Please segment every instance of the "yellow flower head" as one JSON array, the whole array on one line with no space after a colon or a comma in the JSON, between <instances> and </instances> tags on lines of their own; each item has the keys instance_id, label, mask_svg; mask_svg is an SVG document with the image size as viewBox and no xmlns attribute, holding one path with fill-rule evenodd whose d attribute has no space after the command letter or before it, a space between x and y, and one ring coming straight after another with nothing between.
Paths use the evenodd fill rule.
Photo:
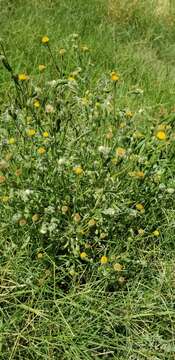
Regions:
<instances>
[{"instance_id":1,"label":"yellow flower head","mask_svg":"<svg viewBox=\"0 0 175 360\"><path fill-rule=\"evenodd\" d=\"M69 81L75 81L75 80L74 76L70 75L68 78Z\"/></svg>"},{"instance_id":2,"label":"yellow flower head","mask_svg":"<svg viewBox=\"0 0 175 360\"><path fill-rule=\"evenodd\" d=\"M83 260L87 259L88 256L86 252L81 252L80 254L80 258Z\"/></svg>"},{"instance_id":3,"label":"yellow flower head","mask_svg":"<svg viewBox=\"0 0 175 360\"><path fill-rule=\"evenodd\" d=\"M126 117L131 118L133 117L133 113L131 111L127 111L126 113Z\"/></svg>"},{"instance_id":4,"label":"yellow flower head","mask_svg":"<svg viewBox=\"0 0 175 360\"><path fill-rule=\"evenodd\" d=\"M10 199L10 197L6 195L5 195L1 197L1 199L3 203L7 203Z\"/></svg>"},{"instance_id":5,"label":"yellow flower head","mask_svg":"<svg viewBox=\"0 0 175 360\"><path fill-rule=\"evenodd\" d=\"M39 147L37 151L39 155L41 155L45 154L46 150L44 147Z\"/></svg>"},{"instance_id":6,"label":"yellow flower head","mask_svg":"<svg viewBox=\"0 0 175 360\"><path fill-rule=\"evenodd\" d=\"M66 214L68 212L69 208L69 207L65 205L63 206L62 206L61 210L63 214Z\"/></svg>"},{"instance_id":7,"label":"yellow flower head","mask_svg":"<svg viewBox=\"0 0 175 360\"><path fill-rule=\"evenodd\" d=\"M43 258L43 255L45 255L41 252L40 251L37 255L38 260L39 259Z\"/></svg>"},{"instance_id":8,"label":"yellow flower head","mask_svg":"<svg viewBox=\"0 0 175 360\"><path fill-rule=\"evenodd\" d=\"M18 80L21 81L25 81L29 80L29 76L24 73L22 73L18 75Z\"/></svg>"},{"instance_id":9,"label":"yellow flower head","mask_svg":"<svg viewBox=\"0 0 175 360\"><path fill-rule=\"evenodd\" d=\"M59 51L59 53L62 57L66 52L67 51L63 48L62 47Z\"/></svg>"},{"instance_id":10,"label":"yellow flower head","mask_svg":"<svg viewBox=\"0 0 175 360\"><path fill-rule=\"evenodd\" d=\"M102 265L107 264L108 260L109 259L105 256L102 256L100 260L101 264Z\"/></svg>"},{"instance_id":11,"label":"yellow flower head","mask_svg":"<svg viewBox=\"0 0 175 360\"><path fill-rule=\"evenodd\" d=\"M123 266L119 263L115 263L113 266L113 269L117 272L121 272L123 270Z\"/></svg>"},{"instance_id":12,"label":"yellow flower head","mask_svg":"<svg viewBox=\"0 0 175 360\"><path fill-rule=\"evenodd\" d=\"M32 216L32 220L33 222L37 222L38 221L40 217L39 218L39 214L35 213L37 214L35 214Z\"/></svg>"},{"instance_id":13,"label":"yellow flower head","mask_svg":"<svg viewBox=\"0 0 175 360\"><path fill-rule=\"evenodd\" d=\"M2 175L0 177L0 184L4 183L6 181L6 177Z\"/></svg>"},{"instance_id":14,"label":"yellow flower head","mask_svg":"<svg viewBox=\"0 0 175 360\"><path fill-rule=\"evenodd\" d=\"M135 171L135 176L139 178L144 178L144 176L145 176L143 171L137 171L136 173Z\"/></svg>"},{"instance_id":15,"label":"yellow flower head","mask_svg":"<svg viewBox=\"0 0 175 360\"><path fill-rule=\"evenodd\" d=\"M158 237L160 234L159 230L155 230L152 234L156 237Z\"/></svg>"},{"instance_id":16,"label":"yellow flower head","mask_svg":"<svg viewBox=\"0 0 175 360\"><path fill-rule=\"evenodd\" d=\"M73 168L73 172L77 175L82 175L83 174L83 170L81 166L76 166Z\"/></svg>"},{"instance_id":17,"label":"yellow flower head","mask_svg":"<svg viewBox=\"0 0 175 360\"><path fill-rule=\"evenodd\" d=\"M47 67L43 64L39 64L39 66L38 67L40 72L44 71L46 68Z\"/></svg>"},{"instance_id":18,"label":"yellow flower head","mask_svg":"<svg viewBox=\"0 0 175 360\"><path fill-rule=\"evenodd\" d=\"M22 226L26 225L27 223L26 219L24 218L23 218L19 220L19 225Z\"/></svg>"},{"instance_id":19,"label":"yellow flower head","mask_svg":"<svg viewBox=\"0 0 175 360\"><path fill-rule=\"evenodd\" d=\"M12 137L13 138L9 138L8 143L10 145L11 145L15 144L16 140Z\"/></svg>"},{"instance_id":20,"label":"yellow flower head","mask_svg":"<svg viewBox=\"0 0 175 360\"><path fill-rule=\"evenodd\" d=\"M138 228L138 234L141 236L143 236L145 232L144 229L140 228L139 230Z\"/></svg>"},{"instance_id":21,"label":"yellow flower head","mask_svg":"<svg viewBox=\"0 0 175 360\"><path fill-rule=\"evenodd\" d=\"M119 146L116 150L116 155L119 157L124 157L126 153L126 150L124 148L120 147Z\"/></svg>"},{"instance_id":22,"label":"yellow flower head","mask_svg":"<svg viewBox=\"0 0 175 360\"><path fill-rule=\"evenodd\" d=\"M166 140L166 133L165 132L160 130L160 132L159 130L156 134L156 138L159 140Z\"/></svg>"},{"instance_id":23,"label":"yellow flower head","mask_svg":"<svg viewBox=\"0 0 175 360\"><path fill-rule=\"evenodd\" d=\"M48 36L43 36L41 40L42 43L44 44L48 44L49 40Z\"/></svg>"},{"instance_id":24,"label":"yellow flower head","mask_svg":"<svg viewBox=\"0 0 175 360\"><path fill-rule=\"evenodd\" d=\"M49 133L46 131L42 133L42 136L45 138L49 137Z\"/></svg>"},{"instance_id":25,"label":"yellow flower head","mask_svg":"<svg viewBox=\"0 0 175 360\"><path fill-rule=\"evenodd\" d=\"M89 228L90 227L94 227L96 224L96 223L95 219L90 219L88 223Z\"/></svg>"},{"instance_id":26,"label":"yellow flower head","mask_svg":"<svg viewBox=\"0 0 175 360\"><path fill-rule=\"evenodd\" d=\"M141 212L144 212L144 207L141 203L137 203L136 205L136 209Z\"/></svg>"},{"instance_id":27,"label":"yellow flower head","mask_svg":"<svg viewBox=\"0 0 175 360\"><path fill-rule=\"evenodd\" d=\"M36 133L35 129L29 129L26 131L28 136L31 137L35 135Z\"/></svg>"},{"instance_id":28,"label":"yellow flower head","mask_svg":"<svg viewBox=\"0 0 175 360\"><path fill-rule=\"evenodd\" d=\"M40 107L40 103L39 100L35 100L34 102L34 106L35 108L39 108Z\"/></svg>"},{"instance_id":29,"label":"yellow flower head","mask_svg":"<svg viewBox=\"0 0 175 360\"><path fill-rule=\"evenodd\" d=\"M76 223L80 222L81 218L80 214L79 213L75 213L73 217L73 219Z\"/></svg>"},{"instance_id":30,"label":"yellow flower head","mask_svg":"<svg viewBox=\"0 0 175 360\"><path fill-rule=\"evenodd\" d=\"M119 81L119 76L114 70L111 74L111 80L115 82Z\"/></svg>"}]
</instances>

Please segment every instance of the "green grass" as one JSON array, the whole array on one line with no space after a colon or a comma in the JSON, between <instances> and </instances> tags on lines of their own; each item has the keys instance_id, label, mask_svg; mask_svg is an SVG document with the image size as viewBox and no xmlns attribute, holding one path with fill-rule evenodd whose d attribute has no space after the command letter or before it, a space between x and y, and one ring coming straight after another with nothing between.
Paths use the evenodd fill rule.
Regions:
<instances>
[{"instance_id":1,"label":"green grass","mask_svg":"<svg viewBox=\"0 0 175 360\"><path fill-rule=\"evenodd\" d=\"M156 1L142 1L136 2L105 0L27 1L17 0L14 5L13 1L1 0L1 39L14 74L27 73L31 78L23 82L16 80L16 88L10 73L0 64L0 85L0 202L1 224L0 229L1 281L0 360L40 359L57 360L115 359L120 360L173 360L175 351L174 335L175 325L174 204L175 185L174 154L175 131L174 88L175 31L173 14L175 10L173 5L161 14ZM47 34L54 61L50 55L48 47L41 44L41 38ZM119 73L120 78L116 85L111 81L111 70ZM75 77L76 81L67 80L79 66L81 70ZM38 64L46 64L46 69L40 75ZM65 48L66 52L62 61L59 52L60 48ZM162 131L166 138L162 140L157 138L158 131ZM48 104L53 106L54 112L45 112ZM107 264L101 264L102 256L107 256ZM36 99L41 104L38 109L33 106ZM61 75L55 70L55 63L60 67ZM81 50L85 45L90 49L86 53ZM56 79L56 85L51 86L48 82ZM31 137L28 131L32 129L36 130ZM85 260L79 255L86 252ZM75 174L78 166L81 174ZM47 130L49 137L42 136ZM38 152L43 147L46 153ZM143 208L139 210L138 204L142 204Z\"/></svg>"}]
</instances>

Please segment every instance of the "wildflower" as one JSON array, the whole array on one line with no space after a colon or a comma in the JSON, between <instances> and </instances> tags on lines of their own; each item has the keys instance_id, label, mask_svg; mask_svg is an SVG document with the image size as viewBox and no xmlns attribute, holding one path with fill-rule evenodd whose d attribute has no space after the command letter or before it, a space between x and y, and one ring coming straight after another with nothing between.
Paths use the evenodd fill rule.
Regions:
<instances>
[{"instance_id":1,"label":"wildflower","mask_svg":"<svg viewBox=\"0 0 175 360\"><path fill-rule=\"evenodd\" d=\"M100 239L103 240L107 238L108 234L104 232L103 231L100 235Z\"/></svg>"},{"instance_id":2,"label":"wildflower","mask_svg":"<svg viewBox=\"0 0 175 360\"><path fill-rule=\"evenodd\" d=\"M116 263L113 265L113 269L117 272L121 272L123 268L123 267L120 263Z\"/></svg>"},{"instance_id":3,"label":"wildflower","mask_svg":"<svg viewBox=\"0 0 175 360\"><path fill-rule=\"evenodd\" d=\"M62 47L59 51L59 53L62 57L66 52L67 51L63 48Z\"/></svg>"},{"instance_id":4,"label":"wildflower","mask_svg":"<svg viewBox=\"0 0 175 360\"><path fill-rule=\"evenodd\" d=\"M34 136L36 133L37 132L33 129L28 129L27 131L27 135L30 137Z\"/></svg>"},{"instance_id":5,"label":"wildflower","mask_svg":"<svg viewBox=\"0 0 175 360\"><path fill-rule=\"evenodd\" d=\"M132 177L140 178L144 178L145 175L143 171L131 171L133 172L129 172L129 175Z\"/></svg>"},{"instance_id":6,"label":"wildflower","mask_svg":"<svg viewBox=\"0 0 175 360\"><path fill-rule=\"evenodd\" d=\"M120 278L119 276L118 282L121 286L122 285L126 282L126 278L122 276Z\"/></svg>"},{"instance_id":7,"label":"wildflower","mask_svg":"<svg viewBox=\"0 0 175 360\"><path fill-rule=\"evenodd\" d=\"M18 75L18 80L22 81L26 81L29 80L29 76L24 73L22 73Z\"/></svg>"},{"instance_id":8,"label":"wildflower","mask_svg":"<svg viewBox=\"0 0 175 360\"><path fill-rule=\"evenodd\" d=\"M49 133L46 131L42 133L42 136L45 138L49 137Z\"/></svg>"},{"instance_id":9,"label":"wildflower","mask_svg":"<svg viewBox=\"0 0 175 360\"><path fill-rule=\"evenodd\" d=\"M46 68L47 67L43 64L39 64L39 66L38 67L40 72L44 71Z\"/></svg>"},{"instance_id":10,"label":"wildflower","mask_svg":"<svg viewBox=\"0 0 175 360\"><path fill-rule=\"evenodd\" d=\"M119 129L120 128L122 129L126 127L126 123L125 122L121 122L119 125Z\"/></svg>"},{"instance_id":11,"label":"wildflower","mask_svg":"<svg viewBox=\"0 0 175 360\"><path fill-rule=\"evenodd\" d=\"M0 162L0 170L2 170L2 171L7 169L9 165L7 162L8 161L2 160Z\"/></svg>"},{"instance_id":12,"label":"wildflower","mask_svg":"<svg viewBox=\"0 0 175 360\"><path fill-rule=\"evenodd\" d=\"M124 157L126 153L126 150L124 148L120 147L119 146L116 150L116 155L119 157Z\"/></svg>"},{"instance_id":13,"label":"wildflower","mask_svg":"<svg viewBox=\"0 0 175 360\"><path fill-rule=\"evenodd\" d=\"M39 108L40 107L40 103L39 100L36 99L34 102L34 106L35 108Z\"/></svg>"},{"instance_id":14,"label":"wildflower","mask_svg":"<svg viewBox=\"0 0 175 360\"><path fill-rule=\"evenodd\" d=\"M136 205L136 209L142 213L144 212L144 207L141 203L137 203Z\"/></svg>"},{"instance_id":15,"label":"wildflower","mask_svg":"<svg viewBox=\"0 0 175 360\"><path fill-rule=\"evenodd\" d=\"M16 144L14 143L16 142L15 138L11 137L13 138L9 138L8 143L10 145Z\"/></svg>"},{"instance_id":16,"label":"wildflower","mask_svg":"<svg viewBox=\"0 0 175 360\"><path fill-rule=\"evenodd\" d=\"M156 133L156 138L159 140L166 140L166 133L163 131L161 130Z\"/></svg>"},{"instance_id":17,"label":"wildflower","mask_svg":"<svg viewBox=\"0 0 175 360\"><path fill-rule=\"evenodd\" d=\"M37 151L39 155L41 155L45 154L46 150L44 147L39 147Z\"/></svg>"},{"instance_id":18,"label":"wildflower","mask_svg":"<svg viewBox=\"0 0 175 360\"><path fill-rule=\"evenodd\" d=\"M108 133L107 132L106 137L108 140L112 139L113 135L113 133L111 129L110 129Z\"/></svg>"},{"instance_id":19,"label":"wildflower","mask_svg":"<svg viewBox=\"0 0 175 360\"><path fill-rule=\"evenodd\" d=\"M9 201L10 197L6 195L5 195L1 197L1 199L3 203L7 203Z\"/></svg>"},{"instance_id":20,"label":"wildflower","mask_svg":"<svg viewBox=\"0 0 175 360\"><path fill-rule=\"evenodd\" d=\"M133 117L133 113L131 111L127 111L125 115L127 116L125 117L132 118Z\"/></svg>"},{"instance_id":21,"label":"wildflower","mask_svg":"<svg viewBox=\"0 0 175 360\"><path fill-rule=\"evenodd\" d=\"M38 260L39 259L43 258L43 255L45 255L41 252L40 251L37 255Z\"/></svg>"},{"instance_id":22,"label":"wildflower","mask_svg":"<svg viewBox=\"0 0 175 360\"><path fill-rule=\"evenodd\" d=\"M4 183L6 181L6 177L2 175L0 177L0 184Z\"/></svg>"},{"instance_id":23,"label":"wildflower","mask_svg":"<svg viewBox=\"0 0 175 360\"><path fill-rule=\"evenodd\" d=\"M89 228L90 227L94 227L96 225L96 221L94 219L90 219L88 223Z\"/></svg>"},{"instance_id":24,"label":"wildflower","mask_svg":"<svg viewBox=\"0 0 175 360\"><path fill-rule=\"evenodd\" d=\"M73 217L73 219L76 223L80 222L81 218L80 214L79 213L75 213Z\"/></svg>"},{"instance_id":25,"label":"wildflower","mask_svg":"<svg viewBox=\"0 0 175 360\"><path fill-rule=\"evenodd\" d=\"M49 40L48 36L43 36L41 40L42 43L44 44L48 44Z\"/></svg>"},{"instance_id":26,"label":"wildflower","mask_svg":"<svg viewBox=\"0 0 175 360\"><path fill-rule=\"evenodd\" d=\"M19 225L22 226L26 225L27 223L26 219L24 218L23 218L19 220Z\"/></svg>"},{"instance_id":27,"label":"wildflower","mask_svg":"<svg viewBox=\"0 0 175 360\"><path fill-rule=\"evenodd\" d=\"M81 252L80 254L80 258L83 260L87 259L88 256L86 252Z\"/></svg>"},{"instance_id":28,"label":"wildflower","mask_svg":"<svg viewBox=\"0 0 175 360\"><path fill-rule=\"evenodd\" d=\"M98 147L98 151L104 155L105 156L107 156L109 153L111 149L109 147L101 145L101 146Z\"/></svg>"},{"instance_id":29,"label":"wildflower","mask_svg":"<svg viewBox=\"0 0 175 360\"><path fill-rule=\"evenodd\" d=\"M45 107L46 114L47 113L53 113L54 112L54 108L51 104L47 104Z\"/></svg>"},{"instance_id":30,"label":"wildflower","mask_svg":"<svg viewBox=\"0 0 175 360\"><path fill-rule=\"evenodd\" d=\"M37 214L35 214L32 216L32 220L33 222L37 222L38 221L40 217L39 218L39 214L35 213Z\"/></svg>"},{"instance_id":31,"label":"wildflower","mask_svg":"<svg viewBox=\"0 0 175 360\"><path fill-rule=\"evenodd\" d=\"M143 236L145 232L144 229L140 228L139 230L138 228L138 234L141 236Z\"/></svg>"},{"instance_id":32,"label":"wildflower","mask_svg":"<svg viewBox=\"0 0 175 360\"><path fill-rule=\"evenodd\" d=\"M69 81L75 81L75 80L74 76L70 75L68 78Z\"/></svg>"},{"instance_id":33,"label":"wildflower","mask_svg":"<svg viewBox=\"0 0 175 360\"><path fill-rule=\"evenodd\" d=\"M109 259L105 256L102 256L100 260L101 264L102 265L107 264L108 260Z\"/></svg>"},{"instance_id":34,"label":"wildflower","mask_svg":"<svg viewBox=\"0 0 175 360\"><path fill-rule=\"evenodd\" d=\"M68 212L69 208L69 207L65 205L63 206L62 206L61 210L63 214L66 214Z\"/></svg>"},{"instance_id":35,"label":"wildflower","mask_svg":"<svg viewBox=\"0 0 175 360\"><path fill-rule=\"evenodd\" d=\"M15 174L18 178L22 173L22 170L21 169L17 169L15 172Z\"/></svg>"},{"instance_id":36,"label":"wildflower","mask_svg":"<svg viewBox=\"0 0 175 360\"><path fill-rule=\"evenodd\" d=\"M119 76L114 70L111 74L111 80L115 82L117 82L119 80Z\"/></svg>"},{"instance_id":37,"label":"wildflower","mask_svg":"<svg viewBox=\"0 0 175 360\"><path fill-rule=\"evenodd\" d=\"M160 233L158 229L154 231L153 231L152 235L153 233L153 236L157 237L161 234Z\"/></svg>"},{"instance_id":38,"label":"wildflower","mask_svg":"<svg viewBox=\"0 0 175 360\"><path fill-rule=\"evenodd\" d=\"M81 166L76 166L73 168L73 172L77 175L82 175L83 174L83 170Z\"/></svg>"}]
</instances>

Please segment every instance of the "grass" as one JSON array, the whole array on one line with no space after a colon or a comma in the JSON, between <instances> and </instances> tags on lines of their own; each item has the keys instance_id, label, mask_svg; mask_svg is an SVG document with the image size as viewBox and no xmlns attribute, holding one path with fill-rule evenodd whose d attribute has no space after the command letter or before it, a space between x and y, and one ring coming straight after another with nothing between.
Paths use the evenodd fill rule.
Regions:
<instances>
[{"instance_id":1,"label":"grass","mask_svg":"<svg viewBox=\"0 0 175 360\"><path fill-rule=\"evenodd\" d=\"M90 359L145 360L173 360L175 351L174 336L175 317L174 304L175 273L174 256L174 195L175 191L174 168L175 115L174 108L174 5L167 2L166 11L162 10L160 1L99 1L68 0L64 1L24 1L1 1L1 37L7 58L1 56L0 124L0 142L1 146L0 169L1 246L1 284L0 359L43 359L86 360ZM44 45L40 41L43 35L48 35L49 43ZM111 77L111 70L120 76L116 83ZM28 74L30 79L19 80L18 74ZM41 73L38 68L39 63L47 66ZM66 50L64 56L59 55L62 48ZM13 71L7 71L9 61Z\"/></svg>"}]
</instances>

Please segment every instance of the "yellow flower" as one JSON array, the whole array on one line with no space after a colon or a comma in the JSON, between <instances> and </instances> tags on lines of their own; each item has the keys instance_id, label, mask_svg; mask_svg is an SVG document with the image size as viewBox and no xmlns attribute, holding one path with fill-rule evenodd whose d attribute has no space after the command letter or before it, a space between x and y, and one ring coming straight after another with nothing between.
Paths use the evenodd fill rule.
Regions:
<instances>
[{"instance_id":1,"label":"yellow flower","mask_svg":"<svg viewBox=\"0 0 175 360\"><path fill-rule=\"evenodd\" d=\"M40 251L37 255L38 260L39 259L43 258L43 255L45 255L41 252Z\"/></svg>"},{"instance_id":2,"label":"yellow flower","mask_svg":"<svg viewBox=\"0 0 175 360\"><path fill-rule=\"evenodd\" d=\"M24 218L23 218L19 220L19 225L22 226L26 225L27 223L26 219Z\"/></svg>"},{"instance_id":3,"label":"yellow flower","mask_svg":"<svg viewBox=\"0 0 175 360\"><path fill-rule=\"evenodd\" d=\"M73 220L78 223L79 221L80 223L81 217L79 213L75 213L73 217Z\"/></svg>"},{"instance_id":4,"label":"yellow flower","mask_svg":"<svg viewBox=\"0 0 175 360\"><path fill-rule=\"evenodd\" d=\"M1 197L2 202L7 203L9 201L10 197L5 195Z\"/></svg>"},{"instance_id":5,"label":"yellow flower","mask_svg":"<svg viewBox=\"0 0 175 360\"><path fill-rule=\"evenodd\" d=\"M16 140L12 137L13 138L9 138L8 143L8 144L12 145L15 144Z\"/></svg>"},{"instance_id":6,"label":"yellow flower","mask_svg":"<svg viewBox=\"0 0 175 360\"><path fill-rule=\"evenodd\" d=\"M29 80L29 76L24 73L22 73L18 75L18 80L23 81Z\"/></svg>"},{"instance_id":7,"label":"yellow flower","mask_svg":"<svg viewBox=\"0 0 175 360\"><path fill-rule=\"evenodd\" d=\"M62 47L59 51L59 53L62 57L66 52L67 51L63 48Z\"/></svg>"},{"instance_id":8,"label":"yellow flower","mask_svg":"<svg viewBox=\"0 0 175 360\"><path fill-rule=\"evenodd\" d=\"M119 125L119 129L120 128L122 129L126 127L126 123L125 122L121 122Z\"/></svg>"},{"instance_id":9,"label":"yellow flower","mask_svg":"<svg viewBox=\"0 0 175 360\"><path fill-rule=\"evenodd\" d=\"M113 265L113 269L118 272L121 272L123 268L123 267L120 263L116 263Z\"/></svg>"},{"instance_id":10,"label":"yellow flower","mask_svg":"<svg viewBox=\"0 0 175 360\"><path fill-rule=\"evenodd\" d=\"M158 237L160 234L159 230L155 230L152 234L156 237Z\"/></svg>"},{"instance_id":11,"label":"yellow flower","mask_svg":"<svg viewBox=\"0 0 175 360\"><path fill-rule=\"evenodd\" d=\"M39 147L37 151L39 155L41 155L45 154L46 150L44 147Z\"/></svg>"},{"instance_id":12,"label":"yellow flower","mask_svg":"<svg viewBox=\"0 0 175 360\"><path fill-rule=\"evenodd\" d=\"M6 177L2 175L0 177L0 184L4 183L6 181Z\"/></svg>"},{"instance_id":13,"label":"yellow flower","mask_svg":"<svg viewBox=\"0 0 175 360\"><path fill-rule=\"evenodd\" d=\"M156 138L159 140L166 140L166 133L165 132L160 130L160 132L159 130L156 134Z\"/></svg>"},{"instance_id":14,"label":"yellow flower","mask_svg":"<svg viewBox=\"0 0 175 360\"><path fill-rule=\"evenodd\" d=\"M127 111L126 113L126 117L130 118L133 117L133 113L131 111Z\"/></svg>"},{"instance_id":15,"label":"yellow flower","mask_svg":"<svg viewBox=\"0 0 175 360\"><path fill-rule=\"evenodd\" d=\"M138 228L138 234L141 236L143 236L145 232L144 229L140 228L139 230Z\"/></svg>"},{"instance_id":16,"label":"yellow flower","mask_svg":"<svg viewBox=\"0 0 175 360\"><path fill-rule=\"evenodd\" d=\"M37 222L38 221L40 217L39 218L39 214L35 213L37 214L35 214L32 216L32 220L33 222Z\"/></svg>"},{"instance_id":17,"label":"yellow flower","mask_svg":"<svg viewBox=\"0 0 175 360\"><path fill-rule=\"evenodd\" d=\"M88 223L89 228L90 227L94 227L96 224L96 223L95 219L90 219Z\"/></svg>"},{"instance_id":18,"label":"yellow flower","mask_svg":"<svg viewBox=\"0 0 175 360\"><path fill-rule=\"evenodd\" d=\"M27 131L27 135L30 137L34 136L36 133L37 132L33 129L28 129Z\"/></svg>"},{"instance_id":19,"label":"yellow flower","mask_svg":"<svg viewBox=\"0 0 175 360\"><path fill-rule=\"evenodd\" d=\"M42 43L44 44L48 44L49 40L48 36L43 36L41 40Z\"/></svg>"},{"instance_id":20,"label":"yellow flower","mask_svg":"<svg viewBox=\"0 0 175 360\"><path fill-rule=\"evenodd\" d=\"M120 147L119 146L116 150L116 155L120 157L124 157L126 153L126 150L124 148Z\"/></svg>"},{"instance_id":21,"label":"yellow flower","mask_svg":"<svg viewBox=\"0 0 175 360\"><path fill-rule=\"evenodd\" d=\"M42 136L46 138L49 137L49 133L46 131L42 133Z\"/></svg>"},{"instance_id":22,"label":"yellow flower","mask_svg":"<svg viewBox=\"0 0 175 360\"><path fill-rule=\"evenodd\" d=\"M75 80L74 76L70 75L68 78L69 81L75 81Z\"/></svg>"},{"instance_id":23,"label":"yellow flower","mask_svg":"<svg viewBox=\"0 0 175 360\"><path fill-rule=\"evenodd\" d=\"M43 64L39 64L39 66L38 67L40 72L44 71L46 68L47 67Z\"/></svg>"},{"instance_id":24,"label":"yellow flower","mask_svg":"<svg viewBox=\"0 0 175 360\"><path fill-rule=\"evenodd\" d=\"M131 171L133 172L129 172L129 175L132 177L140 178L144 178L145 175L143 171Z\"/></svg>"},{"instance_id":25,"label":"yellow flower","mask_svg":"<svg viewBox=\"0 0 175 360\"><path fill-rule=\"evenodd\" d=\"M34 106L35 108L39 108L40 107L40 103L39 100L35 100L34 102Z\"/></svg>"},{"instance_id":26,"label":"yellow flower","mask_svg":"<svg viewBox=\"0 0 175 360\"><path fill-rule=\"evenodd\" d=\"M126 282L126 278L122 276L120 277L119 277L118 281L120 285L122 285Z\"/></svg>"},{"instance_id":27,"label":"yellow flower","mask_svg":"<svg viewBox=\"0 0 175 360\"><path fill-rule=\"evenodd\" d=\"M117 82L119 79L119 75L115 72L113 71L111 74L111 80L115 82Z\"/></svg>"},{"instance_id":28,"label":"yellow flower","mask_svg":"<svg viewBox=\"0 0 175 360\"><path fill-rule=\"evenodd\" d=\"M73 168L73 172L77 175L79 175L83 174L83 170L81 166L77 166Z\"/></svg>"},{"instance_id":29,"label":"yellow flower","mask_svg":"<svg viewBox=\"0 0 175 360\"><path fill-rule=\"evenodd\" d=\"M81 252L80 255L80 257L82 260L87 259L88 256L86 252Z\"/></svg>"},{"instance_id":30,"label":"yellow flower","mask_svg":"<svg viewBox=\"0 0 175 360\"><path fill-rule=\"evenodd\" d=\"M68 212L69 208L69 207L65 205L63 206L62 206L61 210L63 214L66 214Z\"/></svg>"},{"instance_id":31,"label":"yellow flower","mask_svg":"<svg viewBox=\"0 0 175 360\"><path fill-rule=\"evenodd\" d=\"M108 262L108 258L106 256L102 256L100 260L101 264L102 265L106 264Z\"/></svg>"},{"instance_id":32,"label":"yellow flower","mask_svg":"<svg viewBox=\"0 0 175 360\"><path fill-rule=\"evenodd\" d=\"M136 205L136 209L141 212L143 213L144 211L144 207L141 203L137 203Z\"/></svg>"}]
</instances>

